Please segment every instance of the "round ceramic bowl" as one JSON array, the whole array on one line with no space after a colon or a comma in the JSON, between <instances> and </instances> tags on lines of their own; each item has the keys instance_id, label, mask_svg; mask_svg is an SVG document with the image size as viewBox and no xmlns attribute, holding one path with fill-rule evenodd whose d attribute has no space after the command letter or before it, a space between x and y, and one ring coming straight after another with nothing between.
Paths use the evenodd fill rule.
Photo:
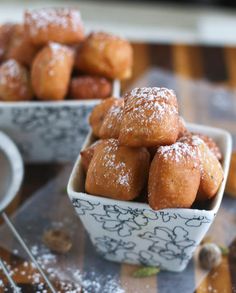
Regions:
<instances>
[{"instance_id":1,"label":"round ceramic bowl","mask_svg":"<svg viewBox=\"0 0 236 293\"><path fill-rule=\"evenodd\" d=\"M166 209L155 211L150 208L148 204L144 203L114 200L108 198L95 196L85 193L84 189L85 177L80 161L80 156L78 157L69 180L68 187L68 192L70 199L90 238L97 251L106 259L113 261L153 266L157 266L165 270L179 272L185 269L195 250L211 225L216 215L221 203L223 195L230 162L232 143L230 134L224 130L200 125L189 124L188 128L190 131L202 133L211 137L216 141L222 152L223 156L222 166L224 171L224 179L218 192L211 204L205 210L176 208L177 209ZM85 143L84 147L90 145L94 139L90 134Z\"/></svg>"},{"instance_id":2,"label":"round ceramic bowl","mask_svg":"<svg viewBox=\"0 0 236 293\"><path fill-rule=\"evenodd\" d=\"M10 203L13 199L17 193L21 185L23 178L24 170L22 158L16 146L13 142L7 135L0 131L0 212L2 212Z\"/></svg>"}]
</instances>

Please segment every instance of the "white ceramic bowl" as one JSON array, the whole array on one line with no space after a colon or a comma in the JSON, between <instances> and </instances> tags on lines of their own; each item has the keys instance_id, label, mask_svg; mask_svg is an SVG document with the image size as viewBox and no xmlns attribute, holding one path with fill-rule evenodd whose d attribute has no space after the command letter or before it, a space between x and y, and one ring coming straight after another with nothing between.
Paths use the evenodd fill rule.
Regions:
<instances>
[{"instance_id":1,"label":"white ceramic bowl","mask_svg":"<svg viewBox=\"0 0 236 293\"><path fill-rule=\"evenodd\" d=\"M21 152L23 157L26 162L63 162L70 161L75 159L89 131L88 116L94 106L100 102L100 100L67 100L63 101L50 101L46 102L42 101L16 102L0 102L0 129L9 135L15 141ZM113 83L112 96L120 96L120 83L116 79Z\"/></svg>"},{"instance_id":2,"label":"white ceramic bowl","mask_svg":"<svg viewBox=\"0 0 236 293\"><path fill-rule=\"evenodd\" d=\"M84 188L85 176L80 161L80 156L78 157L69 180L68 187L68 193L71 201L84 226L88 233L93 244L98 252L105 258L113 261L154 266L159 266L161 269L178 272L184 270L192 256L195 249L203 238L213 221L221 204L222 199L229 168L232 145L231 137L229 133L221 129L204 126L189 124L188 129L195 132L199 132L207 135L213 138L217 143L223 154L223 160L222 164L224 172L224 179L216 196L207 210L189 209L167 209L156 211L152 210L148 204L135 202L122 201L90 195L85 193ZM90 145L94 138L90 134L85 143L84 147Z\"/></svg>"},{"instance_id":3,"label":"white ceramic bowl","mask_svg":"<svg viewBox=\"0 0 236 293\"><path fill-rule=\"evenodd\" d=\"M1 132L0 133L0 212L4 210L13 199L17 193L21 185L23 178L24 171L23 162L22 158L17 148L13 142L8 136Z\"/></svg>"}]
</instances>

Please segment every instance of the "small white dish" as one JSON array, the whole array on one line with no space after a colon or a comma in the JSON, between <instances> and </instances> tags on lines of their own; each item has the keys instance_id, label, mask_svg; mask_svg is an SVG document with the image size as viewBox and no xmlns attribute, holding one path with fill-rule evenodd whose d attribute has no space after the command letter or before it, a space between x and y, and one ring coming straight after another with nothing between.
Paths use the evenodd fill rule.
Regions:
<instances>
[{"instance_id":1,"label":"small white dish","mask_svg":"<svg viewBox=\"0 0 236 293\"><path fill-rule=\"evenodd\" d=\"M16 146L12 140L8 136L2 132L0 132L0 212L2 212L12 201L19 190L23 179L24 171L23 161L21 156Z\"/></svg>"},{"instance_id":2,"label":"small white dish","mask_svg":"<svg viewBox=\"0 0 236 293\"><path fill-rule=\"evenodd\" d=\"M114 261L153 266L157 266L165 270L179 272L185 269L195 250L211 225L217 213L221 203L228 173L232 148L232 141L229 133L221 129L193 124L186 125L190 131L206 134L214 139L220 148L223 155L223 160L222 165L224 172L224 179L218 192L211 204L206 210L192 209L167 209L156 211L152 210L148 204L136 202L122 201L92 195L85 193L84 187L85 183L85 177L79 156L75 164L71 175L69 181L67 189L70 199L76 211L89 235L92 242L98 252L105 258ZM84 148L90 145L94 139L90 133L84 145Z\"/></svg>"}]
</instances>

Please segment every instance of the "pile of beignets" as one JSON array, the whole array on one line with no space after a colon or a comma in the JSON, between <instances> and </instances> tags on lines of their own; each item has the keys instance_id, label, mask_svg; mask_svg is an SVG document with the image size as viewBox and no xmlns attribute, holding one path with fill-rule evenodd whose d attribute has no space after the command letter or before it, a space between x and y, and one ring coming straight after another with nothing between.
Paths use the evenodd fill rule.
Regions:
<instances>
[{"instance_id":1,"label":"pile of beignets","mask_svg":"<svg viewBox=\"0 0 236 293\"><path fill-rule=\"evenodd\" d=\"M111 97L103 101L93 109L89 119L93 134L97 139L93 144L81 151L81 161L86 174L85 189L88 194L103 196L120 200L133 200L144 196L153 210L168 208L190 208L194 203L207 201L215 196L223 179L223 172L220 162L222 155L219 148L212 138L202 134L192 133L187 130L183 118L179 117L177 99L175 93L167 88L149 87L145 88L136 88L126 94L121 98Z\"/></svg>"},{"instance_id":2,"label":"pile of beignets","mask_svg":"<svg viewBox=\"0 0 236 293\"><path fill-rule=\"evenodd\" d=\"M41 100L61 100L66 98L77 99L102 99L111 96L112 86L111 81L115 79L126 79L130 77L132 73L133 56L132 47L128 41L119 37L103 32L94 32L85 37L84 29L79 10L74 8L45 8L26 12L25 11L23 24L7 23L0 26L0 100L5 101L19 101L36 99Z\"/></svg>"}]
</instances>

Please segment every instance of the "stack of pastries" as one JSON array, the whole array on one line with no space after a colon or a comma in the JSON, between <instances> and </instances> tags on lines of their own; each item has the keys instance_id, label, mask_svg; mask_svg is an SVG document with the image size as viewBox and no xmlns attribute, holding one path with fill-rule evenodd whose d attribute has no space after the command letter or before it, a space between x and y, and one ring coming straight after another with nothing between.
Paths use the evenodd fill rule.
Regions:
<instances>
[{"instance_id":1,"label":"stack of pastries","mask_svg":"<svg viewBox=\"0 0 236 293\"><path fill-rule=\"evenodd\" d=\"M223 179L223 172L220 162L222 155L219 148L212 138L202 134L192 133L187 130L183 119L179 116L177 99L174 92L166 88L152 87L154 88L136 88L126 94L121 98L111 97L103 101L93 109L89 121L96 140L93 144L81 151L81 161L86 174L85 191L90 194L121 200L132 200L144 197L153 210L168 208L190 208L194 203L207 201L215 196Z\"/></svg>"},{"instance_id":2,"label":"stack of pastries","mask_svg":"<svg viewBox=\"0 0 236 293\"><path fill-rule=\"evenodd\" d=\"M66 98L77 99L102 99L110 96L112 88L111 81L115 79L126 79L130 77L132 73L133 54L131 45L128 41L119 37L103 32L94 32L85 37L84 29L79 10L72 8L45 8L26 12L25 11L23 24L7 23L0 26L0 100L5 101L17 101L38 99L39 100L61 100Z\"/></svg>"}]
</instances>

